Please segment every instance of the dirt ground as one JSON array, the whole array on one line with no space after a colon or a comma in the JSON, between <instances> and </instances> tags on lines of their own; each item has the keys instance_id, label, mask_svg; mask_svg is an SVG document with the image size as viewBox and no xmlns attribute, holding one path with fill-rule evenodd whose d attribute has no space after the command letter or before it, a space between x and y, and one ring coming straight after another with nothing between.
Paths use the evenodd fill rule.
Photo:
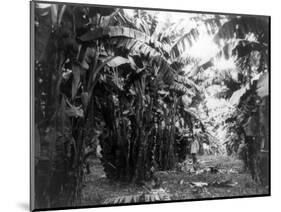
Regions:
<instances>
[{"instance_id":1,"label":"dirt ground","mask_svg":"<svg viewBox=\"0 0 281 212\"><path fill-rule=\"evenodd\" d=\"M174 200L184 200L223 197L258 195L264 195L269 193L268 187L257 185L251 178L250 174L243 170L243 162L233 157L208 155L199 157L199 166L197 170L198 171L190 170L191 165L187 159L186 164L182 165L174 170L168 171L160 171L155 174L159 180L157 188L169 195L169 199ZM132 195L137 195L146 192L150 185L144 186L138 186L131 184L124 184L112 182L105 177L102 167L98 159L92 161L91 168L91 173L86 178L85 186L83 190L83 205L99 205L104 204L104 201L109 198Z\"/></svg>"}]
</instances>

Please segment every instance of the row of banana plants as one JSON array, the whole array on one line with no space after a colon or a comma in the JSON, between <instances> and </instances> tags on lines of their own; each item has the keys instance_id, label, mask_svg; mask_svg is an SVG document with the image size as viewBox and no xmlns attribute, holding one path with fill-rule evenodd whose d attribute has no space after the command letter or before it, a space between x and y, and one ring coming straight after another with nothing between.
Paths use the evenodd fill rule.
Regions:
<instances>
[{"instance_id":1,"label":"row of banana plants","mask_svg":"<svg viewBox=\"0 0 281 212\"><path fill-rule=\"evenodd\" d=\"M87 169L87 159L95 152L94 147L101 145L102 162L106 174L109 179L140 183L151 179L156 166L165 169L172 168L176 162L175 153L175 120L186 113L182 96L192 99L198 90L193 82L180 76L178 70L174 69L168 51L160 41L151 37L156 23L147 24L143 18L135 18L139 24L129 19L122 9L106 9L94 7L80 7L61 5L44 5L36 4L35 13L36 20L35 25L35 49L36 67L35 71L36 85L35 101L36 111L35 117L38 148L36 152L37 163L36 168L36 195L38 207L74 205L81 203L83 182Z\"/></svg>"},{"instance_id":2,"label":"row of banana plants","mask_svg":"<svg viewBox=\"0 0 281 212\"><path fill-rule=\"evenodd\" d=\"M193 61L181 58L181 54L187 50L197 38L199 33L196 28L186 31L181 37L168 27L168 33L156 31L157 25L157 18L144 11L135 10L133 18L127 16L123 9L80 6L59 4L35 4L35 58L36 62L35 77L35 107L36 141L37 145L36 150L36 196L39 207L53 207L79 205L81 201L84 178L88 172L87 161L95 152L97 146L101 146L101 161L108 178L117 181L141 183L152 178L156 169L170 169L174 167L178 159L176 139L178 131L175 123L184 118L183 127L192 129L192 124L195 120L187 109L200 101L202 92L199 86L192 80L197 73L213 65L212 60L197 66L187 77L181 68ZM212 29L212 33L218 30L225 18L215 16L200 19ZM233 29L239 21L232 26L228 21L217 34L215 40L221 39L228 40L229 33L223 33L226 27ZM257 48L254 44L242 40L233 52L242 52L249 47ZM254 30L243 25L244 35ZM261 61L263 71L267 54L263 54ZM263 34L260 44L264 45L263 39L265 39ZM246 58L241 64L247 63Z\"/></svg>"}]
</instances>

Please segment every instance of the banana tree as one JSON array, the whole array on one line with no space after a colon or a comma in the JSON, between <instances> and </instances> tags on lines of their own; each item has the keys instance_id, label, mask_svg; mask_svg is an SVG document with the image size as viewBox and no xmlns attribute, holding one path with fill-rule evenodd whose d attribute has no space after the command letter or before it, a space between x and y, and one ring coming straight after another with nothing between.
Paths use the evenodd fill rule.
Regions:
<instances>
[{"instance_id":1,"label":"banana tree","mask_svg":"<svg viewBox=\"0 0 281 212\"><path fill-rule=\"evenodd\" d=\"M66 199L69 204L79 204L84 178L88 170L87 165L87 159L93 154L95 146L101 145L101 160L107 177L114 180L141 182L152 179L155 168L167 169L172 168L176 161L175 139L177 132L175 122L182 117L190 118L183 109L183 101L191 103L193 98L197 94L199 89L193 81L181 75L181 66L177 57L179 45L196 36L195 31L174 43L170 43L156 34L157 21L146 12L137 11L133 20L121 9L106 9L95 7L84 7L60 5L37 4L35 30L37 40L35 42L36 74L38 81L34 84L38 87L36 97L36 124L39 130L40 143L42 147L39 156L39 161L36 171L43 177L38 180L48 179L45 186L36 191L37 196L40 200L40 207L65 205ZM41 171L48 170L48 174Z\"/></svg>"},{"instance_id":2,"label":"banana tree","mask_svg":"<svg viewBox=\"0 0 281 212\"><path fill-rule=\"evenodd\" d=\"M235 89L231 91L233 94L230 99L237 106L237 110L234 113L230 123L240 126L236 131L239 136L244 137L246 145L246 152L249 158L245 158L245 162L251 173L254 180L260 183L268 184L268 145L269 141L268 134L268 130L269 124L267 120L269 115L268 109L269 105L268 80L268 74L270 70L269 63L269 18L265 17L255 18L250 16L248 17L232 17L222 26L214 38L215 42L222 46L222 50L218 56L226 59L233 58L240 76L240 80ZM254 142L249 141L254 138Z\"/></svg>"}]
</instances>

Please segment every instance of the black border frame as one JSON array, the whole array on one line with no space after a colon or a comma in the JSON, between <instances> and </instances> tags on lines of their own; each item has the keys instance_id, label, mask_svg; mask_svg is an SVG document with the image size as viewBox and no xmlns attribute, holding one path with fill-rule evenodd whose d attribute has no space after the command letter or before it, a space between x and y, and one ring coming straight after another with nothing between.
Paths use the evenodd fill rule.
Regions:
<instances>
[{"instance_id":1,"label":"black border frame","mask_svg":"<svg viewBox=\"0 0 281 212\"><path fill-rule=\"evenodd\" d=\"M56 210L79 209L95 208L112 207L142 205L158 204L169 203L190 202L199 201L216 200L235 199L245 198L262 197L271 197L271 15L260 15L250 14L236 13L214 12L188 10L157 8L135 7L131 6L115 5L106 5L98 4L82 3L62 2L52 1L30 0L30 42L30 74L30 83L29 87L30 93L30 124L29 122L30 130L30 187L30 211L51 211ZM192 13L208 14L227 15L243 16L260 17L264 17L269 19L268 29L269 31L268 61L269 85L269 161L269 183L268 194L247 195L241 196L221 197L198 199L176 200L166 201L135 203L118 204L102 205L104 204L96 205L90 205L65 207L43 208L35 208L34 205L35 198L33 198L35 193L34 190L34 173L35 169L34 162L34 120L34 65L34 28L32 27L34 16L34 3L62 4L71 5L92 6L110 8L115 8L117 7L127 9L137 9L159 11L169 12Z\"/></svg>"}]
</instances>

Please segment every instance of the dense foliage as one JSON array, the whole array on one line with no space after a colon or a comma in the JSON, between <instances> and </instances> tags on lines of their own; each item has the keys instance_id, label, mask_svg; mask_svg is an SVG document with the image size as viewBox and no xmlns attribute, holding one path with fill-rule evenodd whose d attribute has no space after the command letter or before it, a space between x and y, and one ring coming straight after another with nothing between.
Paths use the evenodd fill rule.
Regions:
<instances>
[{"instance_id":1,"label":"dense foliage","mask_svg":"<svg viewBox=\"0 0 281 212\"><path fill-rule=\"evenodd\" d=\"M266 20L257 20L252 18L230 17L214 15L196 15L189 21L201 24L219 45L223 45L222 50L208 61L203 61L191 55L182 56L196 41L200 34L196 26L177 25L168 21L160 25L156 15L149 11L132 10L130 16L122 9L55 4L35 4L35 101L36 153L36 196L39 207L59 206L63 203L78 204L83 183L83 179L89 170L88 159L98 153L107 177L116 181L134 182L138 184L153 179L155 170L165 170L174 168L176 163L184 161L187 153L189 143L196 135L201 144L206 143L212 147L212 153L221 153L219 144L214 132L217 128L218 121L208 114L208 98L211 94L206 91L211 87L217 85L226 88L225 94L216 93L214 97L228 99L240 89L248 87L239 97L237 110L226 110L231 116L231 120L225 117L228 133L234 125L233 133L237 136L242 136L241 127L245 129L258 114L263 115L259 118L268 119L268 93L261 96L256 92L258 88L264 89L264 82L254 83L253 78L268 73L268 32L264 32ZM251 139L249 136L259 136L257 150L261 143L268 143L268 125L262 119L260 127L264 130L262 135L246 135L237 141ZM236 57L234 70L221 70L216 67L215 61L222 58L228 59ZM208 70L214 72L213 78L207 77ZM230 73L237 73L237 80ZM253 176L258 176L257 172L252 170ZM185 67L193 67L188 71ZM253 107L249 113L249 105ZM195 128L201 132L196 134Z\"/></svg>"}]
</instances>

